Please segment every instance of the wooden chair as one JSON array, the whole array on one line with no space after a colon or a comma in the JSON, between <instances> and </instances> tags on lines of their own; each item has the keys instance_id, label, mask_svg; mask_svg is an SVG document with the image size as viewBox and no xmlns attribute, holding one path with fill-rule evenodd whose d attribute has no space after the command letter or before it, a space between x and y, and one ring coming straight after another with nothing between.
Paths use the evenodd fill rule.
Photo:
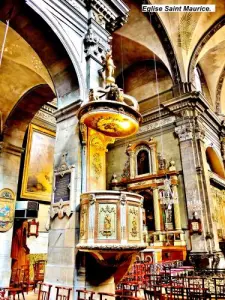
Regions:
<instances>
[{"instance_id":1,"label":"wooden chair","mask_svg":"<svg viewBox=\"0 0 225 300\"><path fill-rule=\"evenodd\" d=\"M85 289L77 289L76 291L78 294L77 300L93 300L93 296L95 293L94 291L90 291ZM83 297L82 295L83 293Z\"/></svg>"},{"instance_id":2,"label":"wooden chair","mask_svg":"<svg viewBox=\"0 0 225 300\"><path fill-rule=\"evenodd\" d=\"M70 295L72 290L73 289L69 287L65 287L55 286L56 290L57 290L56 293L56 300L68 300L70 299Z\"/></svg>"},{"instance_id":3,"label":"wooden chair","mask_svg":"<svg viewBox=\"0 0 225 300\"><path fill-rule=\"evenodd\" d=\"M20 269L16 268L13 268L11 273L10 284L11 287L18 287L20 283Z\"/></svg>"},{"instance_id":4,"label":"wooden chair","mask_svg":"<svg viewBox=\"0 0 225 300\"><path fill-rule=\"evenodd\" d=\"M29 268L27 268L23 270L23 275L21 285L23 289L23 291L28 293L29 291L34 289L35 287L35 283L34 281L30 279L30 273Z\"/></svg>"},{"instance_id":5,"label":"wooden chair","mask_svg":"<svg viewBox=\"0 0 225 300\"><path fill-rule=\"evenodd\" d=\"M111 299L115 299L116 295L111 293L99 292L98 291L99 299L100 300L104 300L108 299L109 296L110 298ZM104 299L105 295L107 298Z\"/></svg>"},{"instance_id":6,"label":"wooden chair","mask_svg":"<svg viewBox=\"0 0 225 300\"><path fill-rule=\"evenodd\" d=\"M116 298L114 299L119 300L146 300L144 298L132 296L126 295L116 295Z\"/></svg>"},{"instance_id":7,"label":"wooden chair","mask_svg":"<svg viewBox=\"0 0 225 300\"><path fill-rule=\"evenodd\" d=\"M224 279L222 278L213 278L214 282L215 294L215 298L216 300L219 299L225 299L225 285L222 283L224 283Z\"/></svg>"},{"instance_id":8,"label":"wooden chair","mask_svg":"<svg viewBox=\"0 0 225 300\"><path fill-rule=\"evenodd\" d=\"M40 260L34 263L36 264L33 265L34 271L34 290L36 287L38 282L42 283L44 281L44 277L46 261L44 260Z\"/></svg>"},{"instance_id":9,"label":"wooden chair","mask_svg":"<svg viewBox=\"0 0 225 300\"><path fill-rule=\"evenodd\" d=\"M5 290L0 288L0 300L8 300L8 297L6 295L6 291Z\"/></svg>"},{"instance_id":10,"label":"wooden chair","mask_svg":"<svg viewBox=\"0 0 225 300\"><path fill-rule=\"evenodd\" d=\"M187 292L186 295L187 293L187 298L185 299L190 300L206 300L211 299L211 294L209 293L207 288L186 288Z\"/></svg>"},{"instance_id":11,"label":"wooden chair","mask_svg":"<svg viewBox=\"0 0 225 300\"><path fill-rule=\"evenodd\" d=\"M172 286L170 292L170 299L178 300L182 300L180 299L184 300L185 298L185 288L183 287L178 287Z\"/></svg>"},{"instance_id":12,"label":"wooden chair","mask_svg":"<svg viewBox=\"0 0 225 300\"><path fill-rule=\"evenodd\" d=\"M148 290L144 289L144 295L146 300L153 300L154 298L154 289L152 290Z\"/></svg>"},{"instance_id":13,"label":"wooden chair","mask_svg":"<svg viewBox=\"0 0 225 300\"><path fill-rule=\"evenodd\" d=\"M22 295L23 299L24 300L25 300L24 293L23 294L23 289L20 287L7 287L9 288L4 288L1 290L8 294L8 298L11 298L12 296L13 300L15 300L16 294L18 298L18 300L20 299L20 294Z\"/></svg>"},{"instance_id":14,"label":"wooden chair","mask_svg":"<svg viewBox=\"0 0 225 300\"><path fill-rule=\"evenodd\" d=\"M53 285L42 283L40 283L39 288L38 296L38 300L49 300L51 290L52 286Z\"/></svg>"}]
</instances>

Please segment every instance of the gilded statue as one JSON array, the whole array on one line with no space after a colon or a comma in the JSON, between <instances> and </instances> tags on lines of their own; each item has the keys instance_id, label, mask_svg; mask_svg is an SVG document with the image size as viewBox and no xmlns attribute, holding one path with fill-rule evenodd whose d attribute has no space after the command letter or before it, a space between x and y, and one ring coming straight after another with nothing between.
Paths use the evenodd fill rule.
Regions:
<instances>
[{"instance_id":1,"label":"gilded statue","mask_svg":"<svg viewBox=\"0 0 225 300\"><path fill-rule=\"evenodd\" d=\"M114 71L116 67L114 64L112 56L112 52L111 50L106 53L105 62L106 78L106 82L107 84L114 83L115 81L114 75Z\"/></svg>"},{"instance_id":2,"label":"gilded statue","mask_svg":"<svg viewBox=\"0 0 225 300\"><path fill-rule=\"evenodd\" d=\"M112 235L111 228L111 218L109 214L106 214L104 220L104 226L103 235L106 236L110 236Z\"/></svg>"}]
</instances>

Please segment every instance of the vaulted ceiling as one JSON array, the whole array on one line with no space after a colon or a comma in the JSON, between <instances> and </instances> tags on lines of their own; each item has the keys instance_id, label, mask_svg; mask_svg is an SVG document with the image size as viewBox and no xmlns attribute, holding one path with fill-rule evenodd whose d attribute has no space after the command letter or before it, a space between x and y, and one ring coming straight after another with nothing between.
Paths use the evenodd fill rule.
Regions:
<instances>
[{"instance_id":1,"label":"vaulted ceiling","mask_svg":"<svg viewBox=\"0 0 225 300\"><path fill-rule=\"evenodd\" d=\"M169 12L157 14L158 22L156 25L154 16L141 11L141 7L142 1L136 0L124 0L130 9L130 15L127 23L114 34L114 45L115 58L119 67L118 73L139 61L154 59L163 63L174 80L174 73L176 73L173 68L176 61L179 67L180 80L184 82L193 80L193 72L196 65L199 65L204 76L208 87L214 110L220 111L219 106L225 115L225 95L223 91L225 90L225 26L225 1L217 0L199 0L197 4L215 4L217 11L210 13L199 13L179 12L173 13ZM196 0L167 0L166 4L192 4L196 4ZM148 0L152 4L164 4L166 0ZM171 57L171 46L174 53L174 61ZM162 33L165 31L167 37Z\"/></svg>"},{"instance_id":2,"label":"vaulted ceiling","mask_svg":"<svg viewBox=\"0 0 225 300\"><path fill-rule=\"evenodd\" d=\"M4 51L2 63L0 67L0 105L4 121L8 116L8 115L16 104L19 99L27 92L33 88L38 86L47 84L54 92L54 89L50 75L37 54L29 44L17 33L13 29L9 27ZM2 22L0 22L0 40L3 41L6 25Z\"/></svg>"}]
</instances>

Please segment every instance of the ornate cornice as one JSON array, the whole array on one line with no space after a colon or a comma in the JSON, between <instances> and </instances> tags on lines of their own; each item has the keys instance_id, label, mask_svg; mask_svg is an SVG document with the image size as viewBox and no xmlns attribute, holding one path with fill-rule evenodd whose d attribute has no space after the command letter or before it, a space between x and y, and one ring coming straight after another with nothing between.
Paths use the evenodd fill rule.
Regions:
<instances>
[{"instance_id":1,"label":"ornate cornice","mask_svg":"<svg viewBox=\"0 0 225 300\"><path fill-rule=\"evenodd\" d=\"M181 78L179 66L176 57L173 47L166 30L158 14L154 12L148 12L150 19L152 25L161 42L164 49L166 53L170 66L174 83L175 84L177 84L181 82ZM143 4L152 4L150 0L142 0Z\"/></svg>"},{"instance_id":2,"label":"ornate cornice","mask_svg":"<svg viewBox=\"0 0 225 300\"><path fill-rule=\"evenodd\" d=\"M192 78L194 73L194 68L195 68L198 57L201 51L204 46L209 40L219 29L225 25L225 15L224 15L214 23L205 33L201 38L195 48L192 54L189 65L188 72L188 81L192 82Z\"/></svg>"},{"instance_id":3,"label":"ornate cornice","mask_svg":"<svg viewBox=\"0 0 225 300\"><path fill-rule=\"evenodd\" d=\"M119 0L84 0L88 10L92 9L95 13L93 15L94 18L97 23L102 26L106 29L111 33L122 26L126 21L127 23L129 9L124 3L123 1Z\"/></svg>"},{"instance_id":4,"label":"ornate cornice","mask_svg":"<svg viewBox=\"0 0 225 300\"><path fill-rule=\"evenodd\" d=\"M63 108L59 109L54 113L54 118L55 116L56 120L57 123L63 121L67 119L75 116L82 103L82 100L78 99L78 100L67 106Z\"/></svg>"},{"instance_id":5,"label":"ornate cornice","mask_svg":"<svg viewBox=\"0 0 225 300\"><path fill-rule=\"evenodd\" d=\"M124 250L128 251L137 252L142 250L146 248L147 246L147 244L129 244L125 245L119 244L109 244L111 243L105 244L84 244L80 243L75 247L78 249L89 250L89 251L93 250L106 251L124 251Z\"/></svg>"}]
</instances>

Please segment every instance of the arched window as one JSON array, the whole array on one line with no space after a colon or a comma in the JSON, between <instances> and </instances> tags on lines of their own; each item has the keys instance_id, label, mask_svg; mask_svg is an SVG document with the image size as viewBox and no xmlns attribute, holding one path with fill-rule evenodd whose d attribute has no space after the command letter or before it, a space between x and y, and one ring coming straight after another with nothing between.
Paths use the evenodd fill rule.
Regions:
<instances>
[{"instance_id":1,"label":"arched window","mask_svg":"<svg viewBox=\"0 0 225 300\"><path fill-rule=\"evenodd\" d=\"M149 156L149 151L148 151L144 149L142 150L140 150L137 155L137 175L140 175L150 173L150 169Z\"/></svg>"},{"instance_id":2,"label":"arched window","mask_svg":"<svg viewBox=\"0 0 225 300\"><path fill-rule=\"evenodd\" d=\"M210 170L221 177L221 178L225 178L225 173L223 164L221 158L219 158L219 157L215 151L212 147L208 147L206 150L206 156L208 167L209 171Z\"/></svg>"},{"instance_id":3,"label":"arched window","mask_svg":"<svg viewBox=\"0 0 225 300\"><path fill-rule=\"evenodd\" d=\"M198 91L202 92L202 88L200 76L200 72L199 74L200 71L198 67L195 67L194 72L195 85L196 91Z\"/></svg>"}]
</instances>

